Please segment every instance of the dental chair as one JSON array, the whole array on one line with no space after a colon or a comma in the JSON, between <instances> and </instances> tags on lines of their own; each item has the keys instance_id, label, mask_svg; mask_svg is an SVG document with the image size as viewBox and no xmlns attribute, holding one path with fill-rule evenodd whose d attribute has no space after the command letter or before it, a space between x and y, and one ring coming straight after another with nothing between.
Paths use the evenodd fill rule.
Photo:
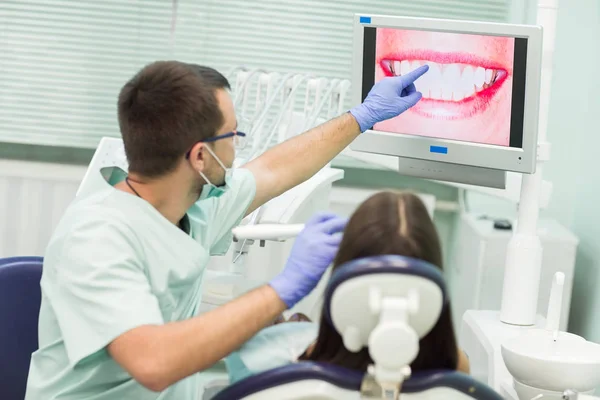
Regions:
<instances>
[{"instance_id":1,"label":"dental chair","mask_svg":"<svg viewBox=\"0 0 600 400\"><path fill-rule=\"evenodd\" d=\"M420 260L398 256L380 256L356 260L343 265L335 271L325 292L325 320L339 331L348 350L356 352L367 346L374 362L365 373L323 363L311 362L300 362L271 370L246 378L224 389L215 396L212 400L265 399L289 400L328 399L394 399L429 400L437 399L454 400L465 399L498 400L503 398L490 388L467 375L453 370L437 370L411 374L410 364L419 353L419 340L435 326L448 299L442 274L438 268Z\"/></svg>"}]
</instances>

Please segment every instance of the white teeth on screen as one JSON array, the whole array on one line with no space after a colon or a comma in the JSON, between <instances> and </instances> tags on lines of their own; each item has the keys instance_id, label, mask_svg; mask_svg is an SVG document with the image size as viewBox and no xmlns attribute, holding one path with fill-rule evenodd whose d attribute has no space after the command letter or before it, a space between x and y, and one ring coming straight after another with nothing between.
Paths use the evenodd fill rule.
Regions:
<instances>
[{"instance_id":1,"label":"white teeth on screen","mask_svg":"<svg viewBox=\"0 0 600 400\"><path fill-rule=\"evenodd\" d=\"M481 67L478 67L475 71L475 85L478 87L483 87L483 85L485 81L485 69Z\"/></svg>"},{"instance_id":2,"label":"white teeth on screen","mask_svg":"<svg viewBox=\"0 0 600 400\"><path fill-rule=\"evenodd\" d=\"M422 64L418 61L413 61L411 64L411 70L415 70L419 68Z\"/></svg>"},{"instance_id":3,"label":"white teeth on screen","mask_svg":"<svg viewBox=\"0 0 600 400\"><path fill-rule=\"evenodd\" d=\"M474 86L475 78L475 71L472 66L467 66L464 70L462 76L461 83L461 87L464 92L464 97L469 97L475 93L475 84Z\"/></svg>"},{"instance_id":4,"label":"white teeth on screen","mask_svg":"<svg viewBox=\"0 0 600 400\"><path fill-rule=\"evenodd\" d=\"M437 88L433 89L431 89L430 94L430 98L433 99L440 99L442 98L442 94L441 89Z\"/></svg>"},{"instance_id":5,"label":"white teeth on screen","mask_svg":"<svg viewBox=\"0 0 600 400\"><path fill-rule=\"evenodd\" d=\"M401 70L401 62L399 61L394 61L393 64L393 70L395 71L395 75L398 75Z\"/></svg>"},{"instance_id":6,"label":"white teeth on screen","mask_svg":"<svg viewBox=\"0 0 600 400\"><path fill-rule=\"evenodd\" d=\"M460 101L472 96L477 92L484 90L494 84L498 74L497 70L456 63L450 64L441 64L428 61L416 60L393 60L384 63L394 75L405 75L421 66L426 64L430 67L429 71L415 82L416 88L422 93L424 98L448 101Z\"/></svg>"},{"instance_id":7,"label":"white teeth on screen","mask_svg":"<svg viewBox=\"0 0 600 400\"><path fill-rule=\"evenodd\" d=\"M411 69L410 63L407 61L405 60L400 63L400 70L402 75L405 75L409 73Z\"/></svg>"},{"instance_id":8,"label":"white teeth on screen","mask_svg":"<svg viewBox=\"0 0 600 400\"><path fill-rule=\"evenodd\" d=\"M485 83L488 84L490 83L492 78L493 72L491 69L486 69L485 72Z\"/></svg>"}]
</instances>

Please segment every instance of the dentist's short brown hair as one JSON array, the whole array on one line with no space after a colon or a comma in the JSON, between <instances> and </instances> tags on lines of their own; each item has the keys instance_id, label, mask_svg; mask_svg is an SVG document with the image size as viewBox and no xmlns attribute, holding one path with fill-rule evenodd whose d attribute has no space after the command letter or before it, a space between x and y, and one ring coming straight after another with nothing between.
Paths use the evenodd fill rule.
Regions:
<instances>
[{"instance_id":1,"label":"dentist's short brown hair","mask_svg":"<svg viewBox=\"0 0 600 400\"><path fill-rule=\"evenodd\" d=\"M130 171L150 178L164 175L172 171L195 143L212 136L223 126L224 119L216 98L216 89L230 89L229 81L216 70L206 67L174 61L158 61L146 66L133 77L121 90L118 101L118 118Z\"/></svg>"}]
</instances>

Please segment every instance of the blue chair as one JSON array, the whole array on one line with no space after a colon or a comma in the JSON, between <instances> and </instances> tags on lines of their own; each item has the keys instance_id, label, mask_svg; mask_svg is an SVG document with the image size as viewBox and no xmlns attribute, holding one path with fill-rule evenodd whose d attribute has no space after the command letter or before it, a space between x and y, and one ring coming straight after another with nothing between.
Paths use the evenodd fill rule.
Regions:
<instances>
[{"instance_id":1,"label":"blue chair","mask_svg":"<svg viewBox=\"0 0 600 400\"><path fill-rule=\"evenodd\" d=\"M219 392L212 400L271 399L279 399L310 398L311 395L321 399L343 399L347 396L353 399L359 398L353 393L359 393L364 377L362 373L337 366L314 362L300 362L271 370L249 377L234 384ZM430 399L434 390L439 399L490 400L502 400L501 396L486 385L465 374L454 371L439 370L416 373L402 384L402 394L410 394L417 398L421 395L425 398Z\"/></svg>"},{"instance_id":2,"label":"blue chair","mask_svg":"<svg viewBox=\"0 0 600 400\"><path fill-rule=\"evenodd\" d=\"M39 257L16 257L5 259L0 259L0 400L24 400L31 356L38 348L38 320L41 301L40 279L41 279L43 259Z\"/></svg>"},{"instance_id":3,"label":"blue chair","mask_svg":"<svg viewBox=\"0 0 600 400\"><path fill-rule=\"evenodd\" d=\"M38 256L14 256L16 257L12 257L0 258L0 267L4 265L16 263L27 262L43 262L43 258Z\"/></svg>"}]
</instances>

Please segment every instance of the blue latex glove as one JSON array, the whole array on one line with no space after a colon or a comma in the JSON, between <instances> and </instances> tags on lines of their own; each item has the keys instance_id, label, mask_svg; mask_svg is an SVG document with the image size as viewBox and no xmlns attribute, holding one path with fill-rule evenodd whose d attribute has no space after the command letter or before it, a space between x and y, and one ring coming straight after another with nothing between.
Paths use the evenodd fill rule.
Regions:
<instances>
[{"instance_id":1,"label":"blue latex glove","mask_svg":"<svg viewBox=\"0 0 600 400\"><path fill-rule=\"evenodd\" d=\"M321 213L310 219L296 239L290 255L283 271L269 283L289 309L313 290L328 267L333 261L337 253L342 237L335 233L342 232L347 223L347 218L343 218L330 213Z\"/></svg>"},{"instance_id":2,"label":"blue latex glove","mask_svg":"<svg viewBox=\"0 0 600 400\"><path fill-rule=\"evenodd\" d=\"M389 77L383 79L373 86L363 103L350 110L350 113L354 116L358 123L362 132L372 128L374 124L390 119L399 115L415 105L421 99L422 94L415 89L414 81L428 71L429 65L425 65L403 76Z\"/></svg>"}]
</instances>

